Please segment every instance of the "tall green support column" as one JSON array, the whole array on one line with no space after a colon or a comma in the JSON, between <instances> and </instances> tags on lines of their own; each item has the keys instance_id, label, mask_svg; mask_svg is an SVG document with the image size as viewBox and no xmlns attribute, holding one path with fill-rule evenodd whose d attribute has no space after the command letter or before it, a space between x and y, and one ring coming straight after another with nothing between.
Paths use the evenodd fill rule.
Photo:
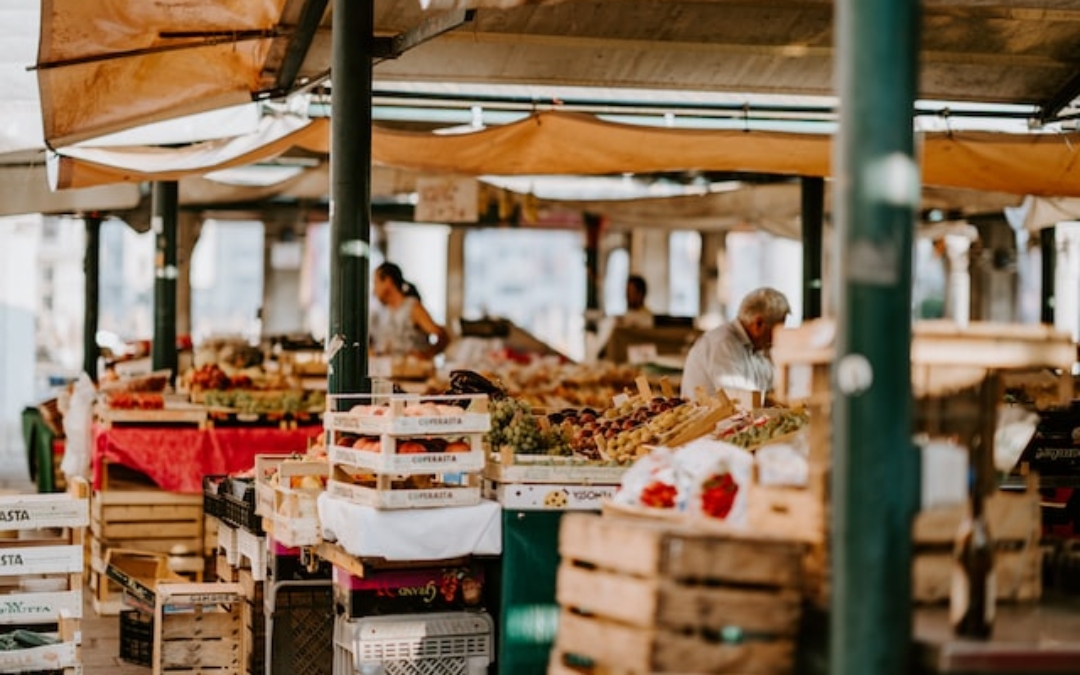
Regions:
<instances>
[{"instance_id":1,"label":"tall green support column","mask_svg":"<svg viewBox=\"0 0 1080 675\"><path fill-rule=\"evenodd\" d=\"M151 196L152 226L156 239L154 315L154 327L151 356L153 370L169 369L176 376L178 367L176 341L177 280L179 275L177 259L178 211L178 183L174 181L153 183Z\"/></svg>"},{"instance_id":2,"label":"tall green support column","mask_svg":"<svg viewBox=\"0 0 1080 675\"><path fill-rule=\"evenodd\" d=\"M84 289L83 354L83 371L94 381L98 381L98 365L99 351L97 340L99 317L100 251L100 232L102 221L101 214L92 212L84 217L86 236L84 267L85 284Z\"/></svg>"},{"instance_id":3,"label":"tall green support column","mask_svg":"<svg viewBox=\"0 0 1080 675\"><path fill-rule=\"evenodd\" d=\"M823 262L822 258L824 218L824 179L819 177L802 177L801 182L801 211L803 254L803 289L802 316L804 320L822 317L822 289L823 285L822 272Z\"/></svg>"},{"instance_id":4,"label":"tall green support column","mask_svg":"<svg viewBox=\"0 0 1080 675\"><path fill-rule=\"evenodd\" d=\"M912 441L910 360L912 237L921 184L913 151L913 107L917 82L918 0L839 0L836 6L837 82L841 101L840 128L835 158L837 198L834 202L839 268L839 304L833 404L832 549L832 596L830 672L834 675L899 675L908 673L911 636L911 525L918 503L918 458Z\"/></svg>"},{"instance_id":5,"label":"tall green support column","mask_svg":"<svg viewBox=\"0 0 1080 675\"><path fill-rule=\"evenodd\" d=\"M331 394L356 393L370 390L367 370L371 205L371 97L372 91L373 0L333 0L331 123L331 245L328 351L330 355L328 388Z\"/></svg>"},{"instance_id":6,"label":"tall green support column","mask_svg":"<svg viewBox=\"0 0 1080 675\"><path fill-rule=\"evenodd\" d=\"M586 233L585 254L586 276L586 312L591 313L599 313L602 281L600 277L600 259L599 255L600 239L600 233L602 226L602 217L596 214L585 213L583 218Z\"/></svg>"},{"instance_id":7,"label":"tall green support column","mask_svg":"<svg viewBox=\"0 0 1080 675\"><path fill-rule=\"evenodd\" d=\"M1055 304L1054 300L1055 292L1056 266L1056 226L1051 226L1039 230L1041 261L1040 319L1041 323L1052 325L1055 323Z\"/></svg>"}]
</instances>

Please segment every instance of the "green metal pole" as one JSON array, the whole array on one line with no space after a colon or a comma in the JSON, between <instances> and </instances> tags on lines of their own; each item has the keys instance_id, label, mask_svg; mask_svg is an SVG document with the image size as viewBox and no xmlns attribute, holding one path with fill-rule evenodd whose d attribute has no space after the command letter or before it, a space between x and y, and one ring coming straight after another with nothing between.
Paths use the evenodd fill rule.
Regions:
<instances>
[{"instance_id":1,"label":"green metal pole","mask_svg":"<svg viewBox=\"0 0 1080 675\"><path fill-rule=\"evenodd\" d=\"M1041 323L1053 325L1055 321L1055 310L1054 306L1056 267L1056 226L1050 226L1040 230L1039 234L1041 257L1041 291L1040 295L1041 317Z\"/></svg>"},{"instance_id":2,"label":"green metal pole","mask_svg":"<svg viewBox=\"0 0 1080 675\"><path fill-rule=\"evenodd\" d=\"M912 239L921 183L914 155L913 110L917 82L918 0L839 0L836 11L837 81L841 103L840 126L835 156L839 299L836 363L834 367L832 513L832 598L830 672L834 675L899 675L908 673L911 635L911 525L918 503L918 458L912 441L910 356Z\"/></svg>"},{"instance_id":3,"label":"green metal pole","mask_svg":"<svg viewBox=\"0 0 1080 675\"><path fill-rule=\"evenodd\" d=\"M100 247L100 232L102 219L99 213L93 212L84 217L86 240L84 263L85 286L84 291L83 352L83 371L94 381L98 381L98 363L99 351L97 337L99 319Z\"/></svg>"},{"instance_id":4,"label":"green metal pole","mask_svg":"<svg viewBox=\"0 0 1080 675\"><path fill-rule=\"evenodd\" d=\"M822 316L822 260L824 216L824 179L819 177L802 177L801 182L801 208L803 255L803 294L802 315L804 320L818 318Z\"/></svg>"},{"instance_id":5,"label":"green metal pole","mask_svg":"<svg viewBox=\"0 0 1080 675\"><path fill-rule=\"evenodd\" d=\"M178 267L177 263L178 203L178 183L174 181L153 183L151 196L152 228L156 236L154 318L154 329L151 354L152 367L156 370L170 369L175 379L178 365L176 343L176 319Z\"/></svg>"},{"instance_id":6,"label":"green metal pole","mask_svg":"<svg viewBox=\"0 0 1080 675\"><path fill-rule=\"evenodd\" d=\"M331 262L330 317L328 350L330 354L329 390L331 394L370 392L367 370L371 205L370 197L372 60L374 19L373 0L333 0L332 62L331 191Z\"/></svg>"}]
</instances>

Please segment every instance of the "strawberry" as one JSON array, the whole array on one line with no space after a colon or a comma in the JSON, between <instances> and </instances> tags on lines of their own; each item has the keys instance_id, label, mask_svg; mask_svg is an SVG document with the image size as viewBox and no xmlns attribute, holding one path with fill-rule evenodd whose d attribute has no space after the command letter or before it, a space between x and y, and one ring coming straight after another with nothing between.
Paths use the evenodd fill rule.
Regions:
<instances>
[{"instance_id":1,"label":"strawberry","mask_svg":"<svg viewBox=\"0 0 1080 675\"><path fill-rule=\"evenodd\" d=\"M675 487L669 484L658 481L654 481L645 486L640 495L640 501L642 505L657 508L675 508L676 491Z\"/></svg>"},{"instance_id":2,"label":"strawberry","mask_svg":"<svg viewBox=\"0 0 1080 675\"><path fill-rule=\"evenodd\" d=\"M702 486L701 501L702 511L708 516L720 519L726 518L733 506L739 487L729 473L714 475L704 482Z\"/></svg>"}]
</instances>

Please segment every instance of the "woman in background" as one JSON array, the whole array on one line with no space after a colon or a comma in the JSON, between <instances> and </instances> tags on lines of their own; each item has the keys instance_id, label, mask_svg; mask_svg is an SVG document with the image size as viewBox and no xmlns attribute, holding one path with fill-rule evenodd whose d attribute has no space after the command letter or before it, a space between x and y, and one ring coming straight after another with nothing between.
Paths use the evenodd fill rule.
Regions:
<instances>
[{"instance_id":1,"label":"woman in background","mask_svg":"<svg viewBox=\"0 0 1080 675\"><path fill-rule=\"evenodd\" d=\"M374 313L371 329L371 340L374 353L378 355L403 356L409 355L427 359L431 359L444 350L450 341L446 330L435 322L421 303L419 294L413 285L406 281L399 266L386 261L375 270L373 293L382 305L381 311Z\"/></svg>"}]
</instances>

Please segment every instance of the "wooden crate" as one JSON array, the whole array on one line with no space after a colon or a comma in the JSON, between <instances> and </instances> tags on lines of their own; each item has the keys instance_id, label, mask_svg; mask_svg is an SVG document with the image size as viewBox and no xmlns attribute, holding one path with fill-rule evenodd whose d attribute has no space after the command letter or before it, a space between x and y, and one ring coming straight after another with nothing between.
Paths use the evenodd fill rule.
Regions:
<instances>
[{"instance_id":1,"label":"wooden crate","mask_svg":"<svg viewBox=\"0 0 1080 675\"><path fill-rule=\"evenodd\" d=\"M243 590L245 600L241 608L243 630L242 635L242 664L245 671L251 675L262 675L265 670L266 654L266 620L264 591L267 582L255 580L251 570L238 570L239 583Z\"/></svg>"},{"instance_id":2,"label":"wooden crate","mask_svg":"<svg viewBox=\"0 0 1080 675\"><path fill-rule=\"evenodd\" d=\"M1026 492L997 492L986 501L986 512L990 534L995 543L994 568L997 600L1007 602L1037 601L1041 596L1043 552L1039 544L1041 530L1040 495L1032 483L1035 479L1030 476ZM921 603L941 603L949 600L953 567L953 546L958 529L968 510L967 504L922 511L917 516L913 530L915 553L913 561L913 593L915 601Z\"/></svg>"},{"instance_id":3,"label":"wooden crate","mask_svg":"<svg viewBox=\"0 0 1080 675\"><path fill-rule=\"evenodd\" d=\"M340 466L333 466L330 480L327 485L327 491L335 496L361 505L379 509L402 509L473 506L479 503L481 498L481 473L469 474L465 485L443 484L433 480L430 487L397 487L391 475L379 475L370 480L360 479Z\"/></svg>"},{"instance_id":4,"label":"wooden crate","mask_svg":"<svg viewBox=\"0 0 1080 675\"><path fill-rule=\"evenodd\" d=\"M83 603L84 535L89 520L88 487L84 480L71 480L70 493L14 495L0 497L0 529L6 536L0 542L0 632L19 626L52 634L55 625L60 643L0 653L0 674L44 670L75 669L80 668L79 639Z\"/></svg>"},{"instance_id":5,"label":"wooden crate","mask_svg":"<svg viewBox=\"0 0 1080 675\"><path fill-rule=\"evenodd\" d=\"M268 532L274 532L276 537L289 547L314 546L321 542L321 526L317 511L317 498L324 490L331 466L326 461L263 455L256 457L256 513L263 517L263 529ZM316 486L300 484L305 480L310 483L315 479Z\"/></svg>"},{"instance_id":6,"label":"wooden crate","mask_svg":"<svg viewBox=\"0 0 1080 675\"><path fill-rule=\"evenodd\" d=\"M202 496L173 493L161 490L106 490L94 492L91 498L91 533L101 541L118 541L164 539L178 540L185 539L201 540L203 536ZM200 544L193 550L199 550Z\"/></svg>"},{"instance_id":7,"label":"wooden crate","mask_svg":"<svg viewBox=\"0 0 1080 675\"><path fill-rule=\"evenodd\" d=\"M204 550L204 517L202 511L202 496L173 493L149 487L145 489L106 489L94 491L90 499L90 540L89 553L91 589L95 611L100 615L115 615L123 608L116 585L105 578L105 564L109 551L116 549L134 550L166 554L178 549L199 554Z\"/></svg>"},{"instance_id":8,"label":"wooden crate","mask_svg":"<svg viewBox=\"0 0 1080 675\"><path fill-rule=\"evenodd\" d=\"M559 539L563 563L559 570L557 599L562 608L553 658L553 673L585 660L591 672L658 673L666 672L733 673L790 673L793 668L795 641L800 615L803 544L782 539L735 537L650 521L577 514L565 515Z\"/></svg>"},{"instance_id":9,"label":"wooden crate","mask_svg":"<svg viewBox=\"0 0 1080 675\"><path fill-rule=\"evenodd\" d=\"M154 613L153 675L197 675L241 675L243 671L241 660L243 589L237 584L211 583L158 583Z\"/></svg>"}]
</instances>

